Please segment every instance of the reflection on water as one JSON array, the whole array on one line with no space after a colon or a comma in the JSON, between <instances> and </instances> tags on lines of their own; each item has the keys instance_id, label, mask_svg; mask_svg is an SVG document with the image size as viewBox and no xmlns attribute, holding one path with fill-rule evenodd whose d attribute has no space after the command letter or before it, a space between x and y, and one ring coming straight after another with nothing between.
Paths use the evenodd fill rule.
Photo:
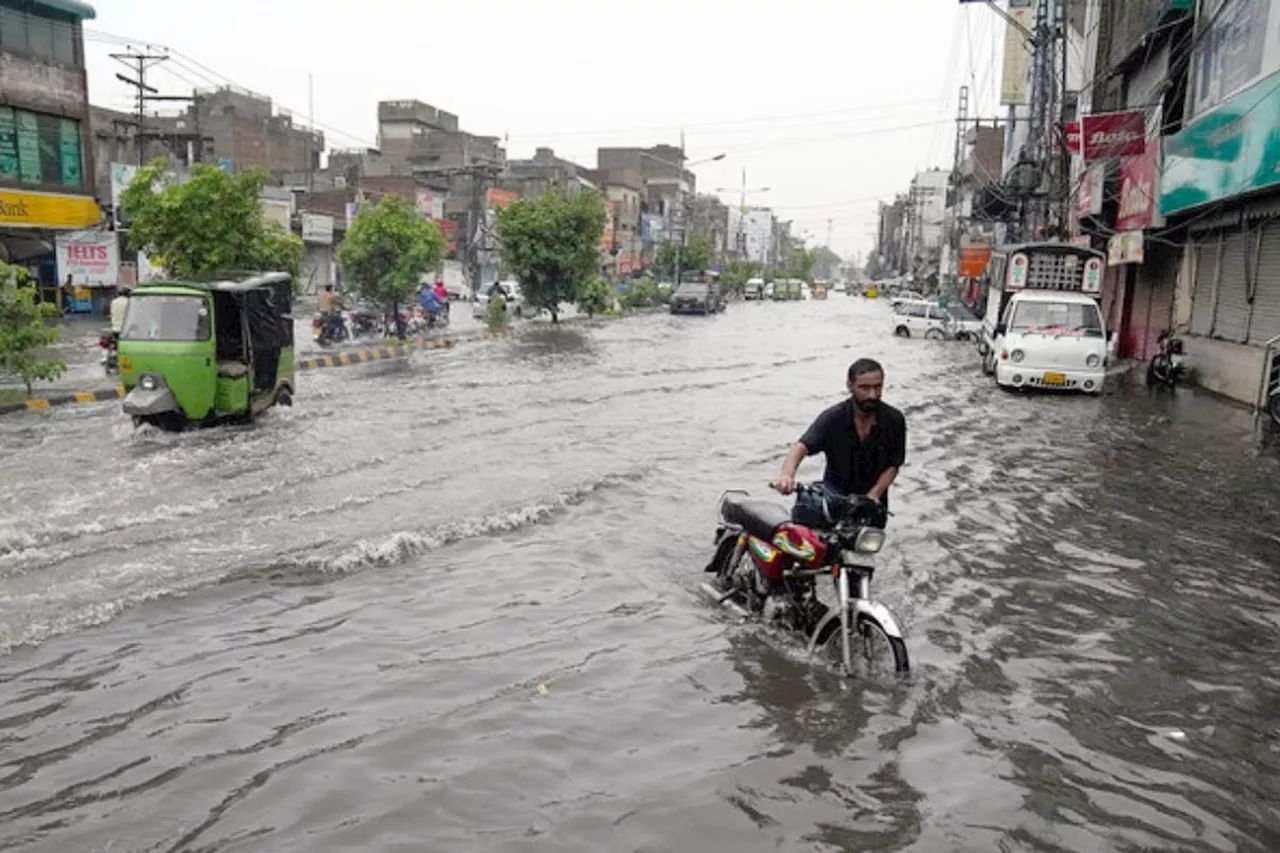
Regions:
<instances>
[{"instance_id":1,"label":"reflection on water","mask_svg":"<svg viewBox=\"0 0 1280 853\"><path fill-rule=\"evenodd\" d=\"M980 375L971 347L890 338L883 305L835 296L828 302L736 305L717 318L655 316L563 326L386 363L306 374L296 404L248 427L172 435L130 428L114 403L0 421L0 772L0 850L792 850L1280 850L1280 760L1272 748L1280 690L1273 668L1280 614L1277 460L1250 443L1250 417L1186 390L1173 395L1120 385L1104 399L997 394ZM905 621L916 670L907 681L855 682L808 662L798 644L714 610L694 592L710 547L716 495L732 486L759 492L814 413L840 395L847 363L869 353L888 366L887 396L909 416L910 446L875 590Z\"/></svg>"}]
</instances>

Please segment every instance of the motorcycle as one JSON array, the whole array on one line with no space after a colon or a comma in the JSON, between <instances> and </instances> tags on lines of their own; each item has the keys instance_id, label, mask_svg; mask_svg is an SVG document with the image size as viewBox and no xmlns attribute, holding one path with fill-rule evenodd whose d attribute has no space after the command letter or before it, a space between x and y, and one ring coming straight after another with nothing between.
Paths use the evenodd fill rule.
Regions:
<instances>
[{"instance_id":1,"label":"motorcycle","mask_svg":"<svg viewBox=\"0 0 1280 853\"><path fill-rule=\"evenodd\" d=\"M118 373L119 369L117 347L118 335L112 331L106 331L100 334L98 345L103 351L100 357L100 362L108 375Z\"/></svg>"},{"instance_id":2,"label":"motorcycle","mask_svg":"<svg viewBox=\"0 0 1280 853\"><path fill-rule=\"evenodd\" d=\"M1186 360L1183 340L1172 335L1171 330L1166 329L1161 332L1158 340L1159 352L1152 358L1147 371L1146 382L1149 387L1159 384L1174 388L1186 373Z\"/></svg>"},{"instance_id":3,"label":"motorcycle","mask_svg":"<svg viewBox=\"0 0 1280 853\"><path fill-rule=\"evenodd\" d=\"M323 346L347 341L350 336L341 312L336 312L314 314L312 326L314 339L317 344Z\"/></svg>"},{"instance_id":4,"label":"motorcycle","mask_svg":"<svg viewBox=\"0 0 1280 853\"><path fill-rule=\"evenodd\" d=\"M375 309L365 306L359 306L350 313L351 327L351 333L353 337L362 337L368 335L380 335L383 331L383 318L380 312Z\"/></svg>"},{"instance_id":5,"label":"motorcycle","mask_svg":"<svg viewBox=\"0 0 1280 853\"><path fill-rule=\"evenodd\" d=\"M887 647L895 673L909 672L909 656L899 622L886 606L872 599L870 589L876 556L884 545L887 513L879 503L862 496L840 497L818 484L797 486L797 502L792 512L770 500L754 499L743 490L728 490L721 495L714 556L704 570L715 575L714 582L701 584L702 591L721 605L806 637L809 655L816 652L841 664L846 674L853 674L855 652L859 652L870 669L876 666L877 646ZM833 608L819 599L817 579L824 576L832 578L836 604Z\"/></svg>"}]
</instances>

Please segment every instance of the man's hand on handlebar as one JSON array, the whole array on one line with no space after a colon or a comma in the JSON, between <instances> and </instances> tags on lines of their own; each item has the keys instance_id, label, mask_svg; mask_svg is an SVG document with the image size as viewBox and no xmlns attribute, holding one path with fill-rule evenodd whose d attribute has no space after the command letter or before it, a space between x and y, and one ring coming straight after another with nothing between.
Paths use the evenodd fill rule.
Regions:
<instances>
[{"instance_id":1,"label":"man's hand on handlebar","mask_svg":"<svg viewBox=\"0 0 1280 853\"><path fill-rule=\"evenodd\" d=\"M785 475L785 474L770 483L770 487L784 495L789 495L795 492L796 488L796 481L794 475Z\"/></svg>"}]
</instances>

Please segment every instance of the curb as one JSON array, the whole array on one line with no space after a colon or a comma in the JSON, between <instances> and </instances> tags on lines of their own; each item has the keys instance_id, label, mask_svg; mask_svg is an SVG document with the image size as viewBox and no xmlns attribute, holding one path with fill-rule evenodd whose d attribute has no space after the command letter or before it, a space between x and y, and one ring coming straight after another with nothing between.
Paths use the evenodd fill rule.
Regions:
<instances>
[{"instance_id":1,"label":"curb","mask_svg":"<svg viewBox=\"0 0 1280 853\"><path fill-rule=\"evenodd\" d=\"M406 344L301 359L295 362L295 369L300 371L353 365L406 357L414 351L451 348L459 343L488 339L496 339L514 334L515 330L509 328L499 333L480 332L458 337L437 339L416 338ZM40 411L75 403L93 403L123 398L126 394L123 387L81 392L64 392L14 403L0 403L0 415L29 411Z\"/></svg>"},{"instance_id":2,"label":"curb","mask_svg":"<svg viewBox=\"0 0 1280 853\"><path fill-rule=\"evenodd\" d=\"M21 411L42 411L55 407L75 403L87 403L100 402L124 397L125 393L123 387L82 392L69 392L42 398L34 398L17 403L0 404L0 414L6 414Z\"/></svg>"}]
</instances>

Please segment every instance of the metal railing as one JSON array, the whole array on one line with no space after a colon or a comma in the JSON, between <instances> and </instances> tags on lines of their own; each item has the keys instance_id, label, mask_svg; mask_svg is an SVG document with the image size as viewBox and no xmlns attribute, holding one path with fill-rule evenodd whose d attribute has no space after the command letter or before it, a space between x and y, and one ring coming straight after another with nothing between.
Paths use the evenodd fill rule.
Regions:
<instances>
[{"instance_id":1,"label":"metal railing","mask_svg":"<svg viewBox=\"0 0 1280 853\"><path fill-rule=\"evenodd\" d=\"M1264 342L1264 355L1258 390L1255 400L1254 409L1254 425L1255 437L1258 436L1263 414L1269 412L1269 403L1271 395L1280 394L1280 345L1280 334Z\"/></svg>"}]
</instances>

